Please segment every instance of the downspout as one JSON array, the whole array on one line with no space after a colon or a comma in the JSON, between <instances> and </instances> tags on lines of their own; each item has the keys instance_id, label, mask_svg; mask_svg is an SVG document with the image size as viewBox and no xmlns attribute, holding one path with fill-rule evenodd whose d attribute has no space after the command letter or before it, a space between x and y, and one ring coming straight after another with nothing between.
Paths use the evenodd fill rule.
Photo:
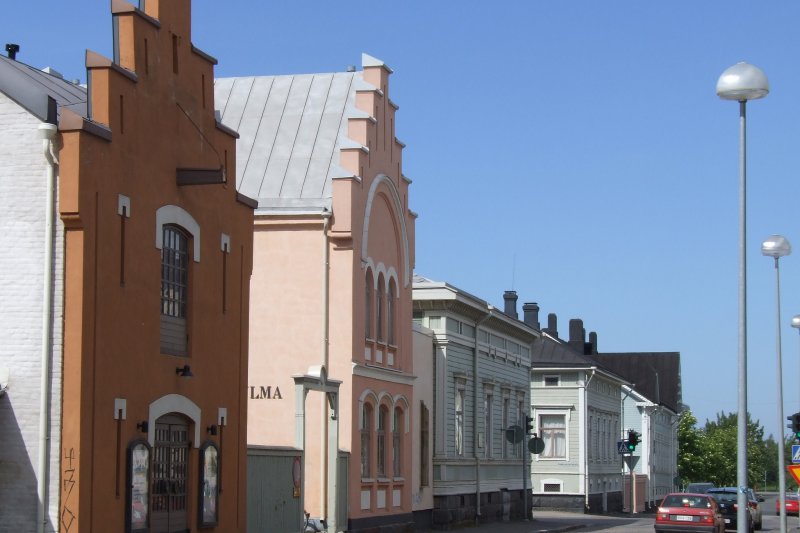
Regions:
<instances>
[{"instance_id":1,"label":"downspout","mask_svg":"<svg viewBox=\"0 0 800 533\"><path fill-rule=\"evenodd\" d=\"M591 367L591 374L584 385L584 424L583 422L584 430L583 440L585 444L585 449L592 445L586 438L589 430L588 425L588 417L586 411L588 411L588 387L596 372L596 367ZM584 450L584 489L585 509L588 509L589 505L589 485L588 480L589 474L588 469L589 455L588 450Z\"/></svg>"},{"instance_id":2,"label":"downspout","mask_svg":"<svg viewBox=\"0 0 800 533\"><path fill-rule=\"evenodd\" d=\"M488 313L475 323L475 332L473 352L473 451L475 462L476 488L476 524L481 515L480 497L481 493L480 476L480 459L478 451L478 395L479 371L478 358L479 354L478 345L478 328L492 316L491 308ZM489 442L486 438L484 442Z\"/></svg>"},{"instance_id":3,"label":"downspout","mask_svg":"<svg viewBox=\"0 0 800 533\"><path fill-rule=\"evenodd\" d=\"M327 379L330 374L329 361L329 243L328 230L331 213L326 207L322 213L323 252L322 271L322 363L324 370L323 379ZM321 436L322 442L321 448L322 452L321 501L322 507L320 515L328 521L328 478L330 474L328 470L329 466L328 461L328 433L329 406L325 392L322 396L322 409L323 415ZM338 456L338 442L337 444L337 458Z\"/></svg>"},{"instance_id":4,"label":"downspout","mask_svg":"<svg viewBox=\"0 0 800 533\"><path fill-rule=\"evenodd\" d=\"M46 183L46 200L44 254L43 298L41 342L41 354L40 413L38 459L38 482L37 533L44 533L48 514L49 496L48 491L49 473L50 416L50 403L51 385L50 381L53 335L53 322L52 315L54 304L54 264L53 255L55 244L54 220L55 204L55 179L58 160L55 150L54 142L57 132L57 125L43 122L38 128L42 141L43 153L47 164Z\"/></svg>"}]
</instances>

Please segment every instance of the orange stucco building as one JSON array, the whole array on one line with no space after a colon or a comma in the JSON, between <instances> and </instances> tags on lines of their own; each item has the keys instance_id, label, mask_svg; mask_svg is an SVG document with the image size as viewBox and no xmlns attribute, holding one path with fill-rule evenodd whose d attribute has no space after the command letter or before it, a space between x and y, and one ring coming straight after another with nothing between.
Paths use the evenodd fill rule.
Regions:
<instances>
[{"instance_id":1,"label":"orange stucco building","mask_svg":"<svg viewBox=\"0 0 800 533\"><path fill-rule=\"evenodd\" d=\"M87 51L89 106L86 118L63 108L58 126L61 135L59 213L65 229L63 407L61 454L60 532L135 531L164 532L208 530L229 532L245 530L246 450L249 284L252 260L253 202L238 193L234 185L236 133L215 121L212 71L216 61L191 44L191 0L148 0L142 11L122 0L112 0L114 58L109 59Z\"/></svg>"}]
</instances>

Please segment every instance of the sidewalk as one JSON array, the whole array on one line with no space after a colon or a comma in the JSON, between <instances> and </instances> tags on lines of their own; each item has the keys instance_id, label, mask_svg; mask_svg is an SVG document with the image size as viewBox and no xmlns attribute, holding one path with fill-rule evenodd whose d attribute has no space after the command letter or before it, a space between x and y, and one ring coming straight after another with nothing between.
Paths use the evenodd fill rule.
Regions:
<instances>
[{"instance_id":1,"label":"sidewalk","mask_svg":"<svg viewBox=\"0 0 800 533\"><path fill-rule=\"evenodd\" d=\"M631 521L631 517L627 514L621 515L595 515L558 511L538 511L534 510L532 519L527 521L501 522L493 522L471 527L458 528L453 530L463 533L557 533L582 529L590 526L594 528L607 522L610 528ZM424 530L419 533L434 533L440 530Z\"/></svg>"}]
</instances>

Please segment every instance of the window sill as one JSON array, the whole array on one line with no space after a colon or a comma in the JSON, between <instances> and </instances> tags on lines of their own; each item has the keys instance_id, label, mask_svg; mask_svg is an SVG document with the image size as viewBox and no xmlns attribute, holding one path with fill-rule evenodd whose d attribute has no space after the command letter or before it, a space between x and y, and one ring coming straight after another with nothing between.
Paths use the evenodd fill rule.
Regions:
<instances>
[{"instance_id":1,"label":"window sill","mask_svg":"<svg viewBox=\"0 0 800 533\"><path fill-rule=\"evenodd\" d=\"M363 478L362 476L361 481L361 483L364 484L371 484L375 482L375 479L373 478Z\"/></svg>"},{"instance_id":2,"label":"window sill","mask_svg":"<svg viewBox=\"0 0 800 533\"><path fill-rule=\"evenodd\" d=\"M396 477L392 480L396 483L405 483L405 478L403 477Z\"/></svg>"},{"instance_id":3,"label":"window sill","mask_svg":"<svg viewBox=\"0 0 800 533\"><path fill-rule=\"evenodd\" d=\"M389 478L383 477L379 477L377 480L378 484L387 484L391 483L391 480Z\"/></svg>"}]
</instances>

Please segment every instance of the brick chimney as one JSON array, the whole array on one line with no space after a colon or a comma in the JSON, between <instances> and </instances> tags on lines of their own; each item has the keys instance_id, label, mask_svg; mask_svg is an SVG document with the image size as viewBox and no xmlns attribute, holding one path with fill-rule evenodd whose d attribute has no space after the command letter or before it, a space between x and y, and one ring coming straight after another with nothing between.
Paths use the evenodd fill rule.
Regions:
<instances>
[{"instance_id":1,"label":"brick chimney","mask_svg":"<svg viewBox=\"0 0 800 533\"><path fill-rule=\"evenodd\" d=\"M585 334L582 319L571 319L569 322L569 337L568 344L580 353L584 355Z\"/></svg>"},{"instance_id":2,"label":"brick chimney","mask_svg":"<svg viewBox=\"0 0 800 533\"><path fill-rule=\"evenodd\" d=\"M598 354L597 345L597 333L595 332L590 332L589 334L589 338L590 354L592 355L596 355Z\"/></svg>"},{"instance_id":3,"label":"brick chimney","mask_svg":"<svg viewBox=\"0 0 800 533\"><path fill-rule=\"evenodd\" d=\"M554 313L548 313L548 326L543 331L552 336L558 338L557 321L557 315Z\"/></svg>"},{"instance_id":4,"label":"brick chimney","mask_svg":"<svg viewBox=\"0 0 800 533\"><path fill-rule=\"evenodd\" d=\"M524 303L522 307L523 311L524 322L531 327L535 329L540 330L539 316L539 307L537 303L533 302L531 303Z\"/></svg>"},{"instance_id":5,"label":"brick chimney","mask_svg":"<svg viewBox=\"0 0 800 533\"><path fill-rule=\"evenodd\" d=\"M507 315L516 319L518 318L516 307L518 297L516 291L510 290L512 291L505 291L503 295L504 301L504 313Z\"/></svg>"}]
</instances>

